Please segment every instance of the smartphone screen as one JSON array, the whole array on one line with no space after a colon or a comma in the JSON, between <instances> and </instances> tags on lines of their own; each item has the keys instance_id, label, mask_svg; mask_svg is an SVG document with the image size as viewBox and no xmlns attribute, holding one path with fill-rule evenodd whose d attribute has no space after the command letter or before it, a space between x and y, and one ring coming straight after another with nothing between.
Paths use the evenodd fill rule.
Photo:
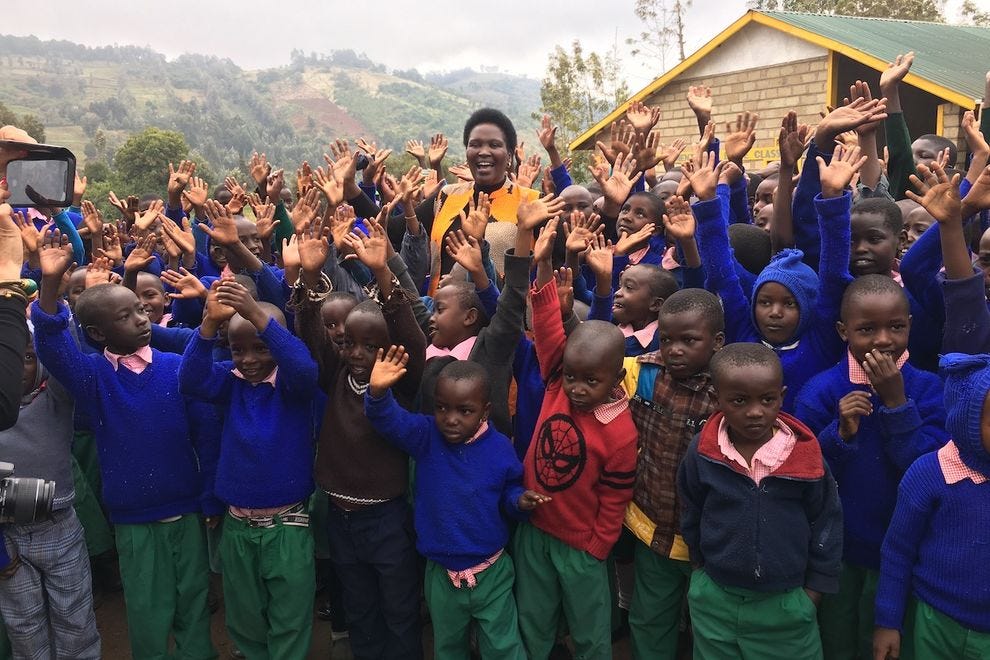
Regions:
<instances>
[{"instance_id":1,"label":"smartphone screen","mask_svg":"<svg viewBox=\"0 0 990 660\"><path fill-rule=\"evenodd\" d=\"M67 206L71 201L73 172L69 173L69 163L64 160L15 160L8 163L6 175L8 190L11 196L7 203L13 206Z\"/></svg>"}]
</instances>

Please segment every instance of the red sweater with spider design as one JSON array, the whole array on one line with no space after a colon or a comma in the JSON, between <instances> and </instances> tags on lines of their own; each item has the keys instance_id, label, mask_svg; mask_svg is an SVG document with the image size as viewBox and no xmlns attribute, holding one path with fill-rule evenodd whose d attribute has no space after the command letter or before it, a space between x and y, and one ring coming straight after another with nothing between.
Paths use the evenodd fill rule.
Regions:
<instances>
[{"instance_id":1,"label":"red sweater with spider design","mask_svg":"<svg viewBox=\"0 0 990 660\"><path fill-rule=\"evenodd\" d=\"M530 521L536 527L573 547L604 561L619 536L626 506L632 499L637 451L637 433L624 391L617 387L615 400L588 411L574 408L563 390L561 368L567 339L564 332L555 281L532 291L534 342L542 376L547 386L535 433L524 460L524 487L554 498L533 511Z\"/></svg>"}]
</instances>

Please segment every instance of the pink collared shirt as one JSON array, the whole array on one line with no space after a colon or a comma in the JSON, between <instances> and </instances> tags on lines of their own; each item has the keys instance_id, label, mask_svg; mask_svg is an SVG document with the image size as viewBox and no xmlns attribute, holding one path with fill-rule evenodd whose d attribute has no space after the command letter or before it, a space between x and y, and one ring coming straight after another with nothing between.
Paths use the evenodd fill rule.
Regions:
<instances>
[{"instance_id":1,"label":"pink collared shirt","mask_svg":"<svg viewBox=\"0 0 990 660\"><path fill-rule=\"evenodd\" d=\"M441 348L431 344L426 348L426 359L428 360L434 357L445 356L449 355L458 360L467 360L477 340L477 336L471 336L450 349Z\"/></svg>"},{"instance_id":2,"label":"pink collared shirt","mask_svg":"<svg viewBox=\"0 0 990 660\"><path fill-rule=\"evenodd\" d=\"M488 430L489 426L487 420L482 422L482 423L472 437L463 443L466 444L470 444L474 442L484 434Z\"/></svg>"},{"instance_id":3,"label":"pink collared shirt","mask_svg":"<svg viewBox=\"0 0 990 660\"><path fill-rule=\"evenodd\" d=\"M123 366L133 373L138 374L142 373L148 365L152 364L153 353L150 346L143 346L133 353L129 355L121 355L113 353L105 348L104 353L105 358L111 363L114 371L118 371L119 367Z\"/></svg>"},{"instance_id":4,"label":"pink collared shirt","mask_svg":"<svg viewBox=\"0 0 990 660\"><path fill-rule=\"evenodd\" d=\"M476 576L495 563L501 556L504 550L500 550L491 557L474 566L458 571L447 570L448 576L455 588L461 588L462 581L467 582L467 588L474 588L477 583Z\"/></svg>"},{"instance_id":5,"label":"pink collared shirt","mask_svg":"<svg viewBox=\"0 0 990 660\"><path fill-rule=\"evenodd\" d=\"M600 423L607 425L615 419L624 411L628 408L628 399L625 390L620 386L618 386L612 391L610 400L597 406L593 411L593 414Z\"/></svg>"},{"instance_id":6,"label":"pink collared shirt","mask_svg":"<svg viewBox=\"0 0 990 660\"><path fill-rule=\"evenodd\" d=\"M647 245L642 248L628 255L628 263L631 265L638 265L642 259L646 256L651 246Z\"/></svg>"},{"instance_id":7,"label":"pink collared shirt","mask_svg":"<svg viewBox=\"0 0 990 660\"><path fill-rule=\"evenodd\" d=\"M781 466L791 453L796 443L796 437L789 427L777 420L777 428L770 440L758 449L753 456L751 465L747 463L732 443L728 434L728 429L725 418L720 421L717 433L719 448L727 458L741 466L749 477L758 485L762 479L768 476Z\"/></svg>"},{"instance_id":8,"label":"pink collared shirt","mask_svg":"<svg viewBox=\"0 0 990 660\"><path fill-rule=\"evenodd\" d=\"M259 385L263 383L267 383L272 385L274 387L276 383L276 378L278 370L277 365L272 371L266 378L261 381L257 383L253 383L253 385ZM235 368L230 371L234 376L243 380L247 380L244 376L238 369Z\"/></svg>"},{"instance_id":9,"label":"pink collared shirt","mask_svg":"<svg viewBox=\"0 0 990 660\"><path fill-rule=\"evenodd\" d=\"M626 338L634 336L643 348L647 348L653 340L658 328L658 321L653 321L640 330L634 330L630 324L622 324L618 326Z\"/></svg>"},{"instance_id":10,"label":"pink collared shirt","mask_svg":"<svg viewBox=\"0 0 990 660\"><path fill-rule=\"evenodd\" d=\"M872 386L867 374L860 363L858 363L851 353L847 350L849 370L848 376L851 383L858 385ZM909 358L909 354L906 349L903 354L898 359L895 364L900 371Z\"/></svg>"},{"instance_id":11,"label":"pink collared shirt","mask_svg":"<svg viewBox=\"0 0 990 660\"><path fill-rule=\"evenodd\" d=\"M937 452L939 462L946 484L953 484L969 478L975 484L981 484L988 481L988 477L966 465L961 459L958 448L955 442L951 440Z\"/></svg>"}]
</instances>

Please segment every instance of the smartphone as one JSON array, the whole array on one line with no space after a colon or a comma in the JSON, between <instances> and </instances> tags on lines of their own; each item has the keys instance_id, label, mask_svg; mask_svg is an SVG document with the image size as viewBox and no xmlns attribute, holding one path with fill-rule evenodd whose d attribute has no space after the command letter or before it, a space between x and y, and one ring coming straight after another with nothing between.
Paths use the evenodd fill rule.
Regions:
<instances>
[{"instance_id":1,"label":"smartphone","mask_svg":"<svg viewBox=\"0 0 990 660\"><path fill-rule=\"evenodd\" d=\"M74 182L76 171L76 159L73 153L66 148L50 145L0 141L0 149L9 149L15 151L26 152L24 156L9 162L6 169L6 182L10 197L6 202L14 207L65 207L71 204L74 191Z\"/></svg>"}]
</instances>

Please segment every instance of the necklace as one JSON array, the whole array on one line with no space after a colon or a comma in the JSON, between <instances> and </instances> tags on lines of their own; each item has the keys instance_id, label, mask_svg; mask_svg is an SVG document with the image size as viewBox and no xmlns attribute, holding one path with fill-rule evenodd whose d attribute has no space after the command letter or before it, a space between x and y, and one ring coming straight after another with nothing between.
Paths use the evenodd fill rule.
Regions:
<instances>
[{"instance_id":1,"label":"necklace","mask_svg":"<svg viewBox=\"0 0 990 660\"><path fill-rule=\"evenodd\" d=\"M347 374L347 381L349 386L354 393L360 396L363 396L369 387L369 383L361 384L357 383L353 378L351 374Z\"/></svg>"}]
</instances>

